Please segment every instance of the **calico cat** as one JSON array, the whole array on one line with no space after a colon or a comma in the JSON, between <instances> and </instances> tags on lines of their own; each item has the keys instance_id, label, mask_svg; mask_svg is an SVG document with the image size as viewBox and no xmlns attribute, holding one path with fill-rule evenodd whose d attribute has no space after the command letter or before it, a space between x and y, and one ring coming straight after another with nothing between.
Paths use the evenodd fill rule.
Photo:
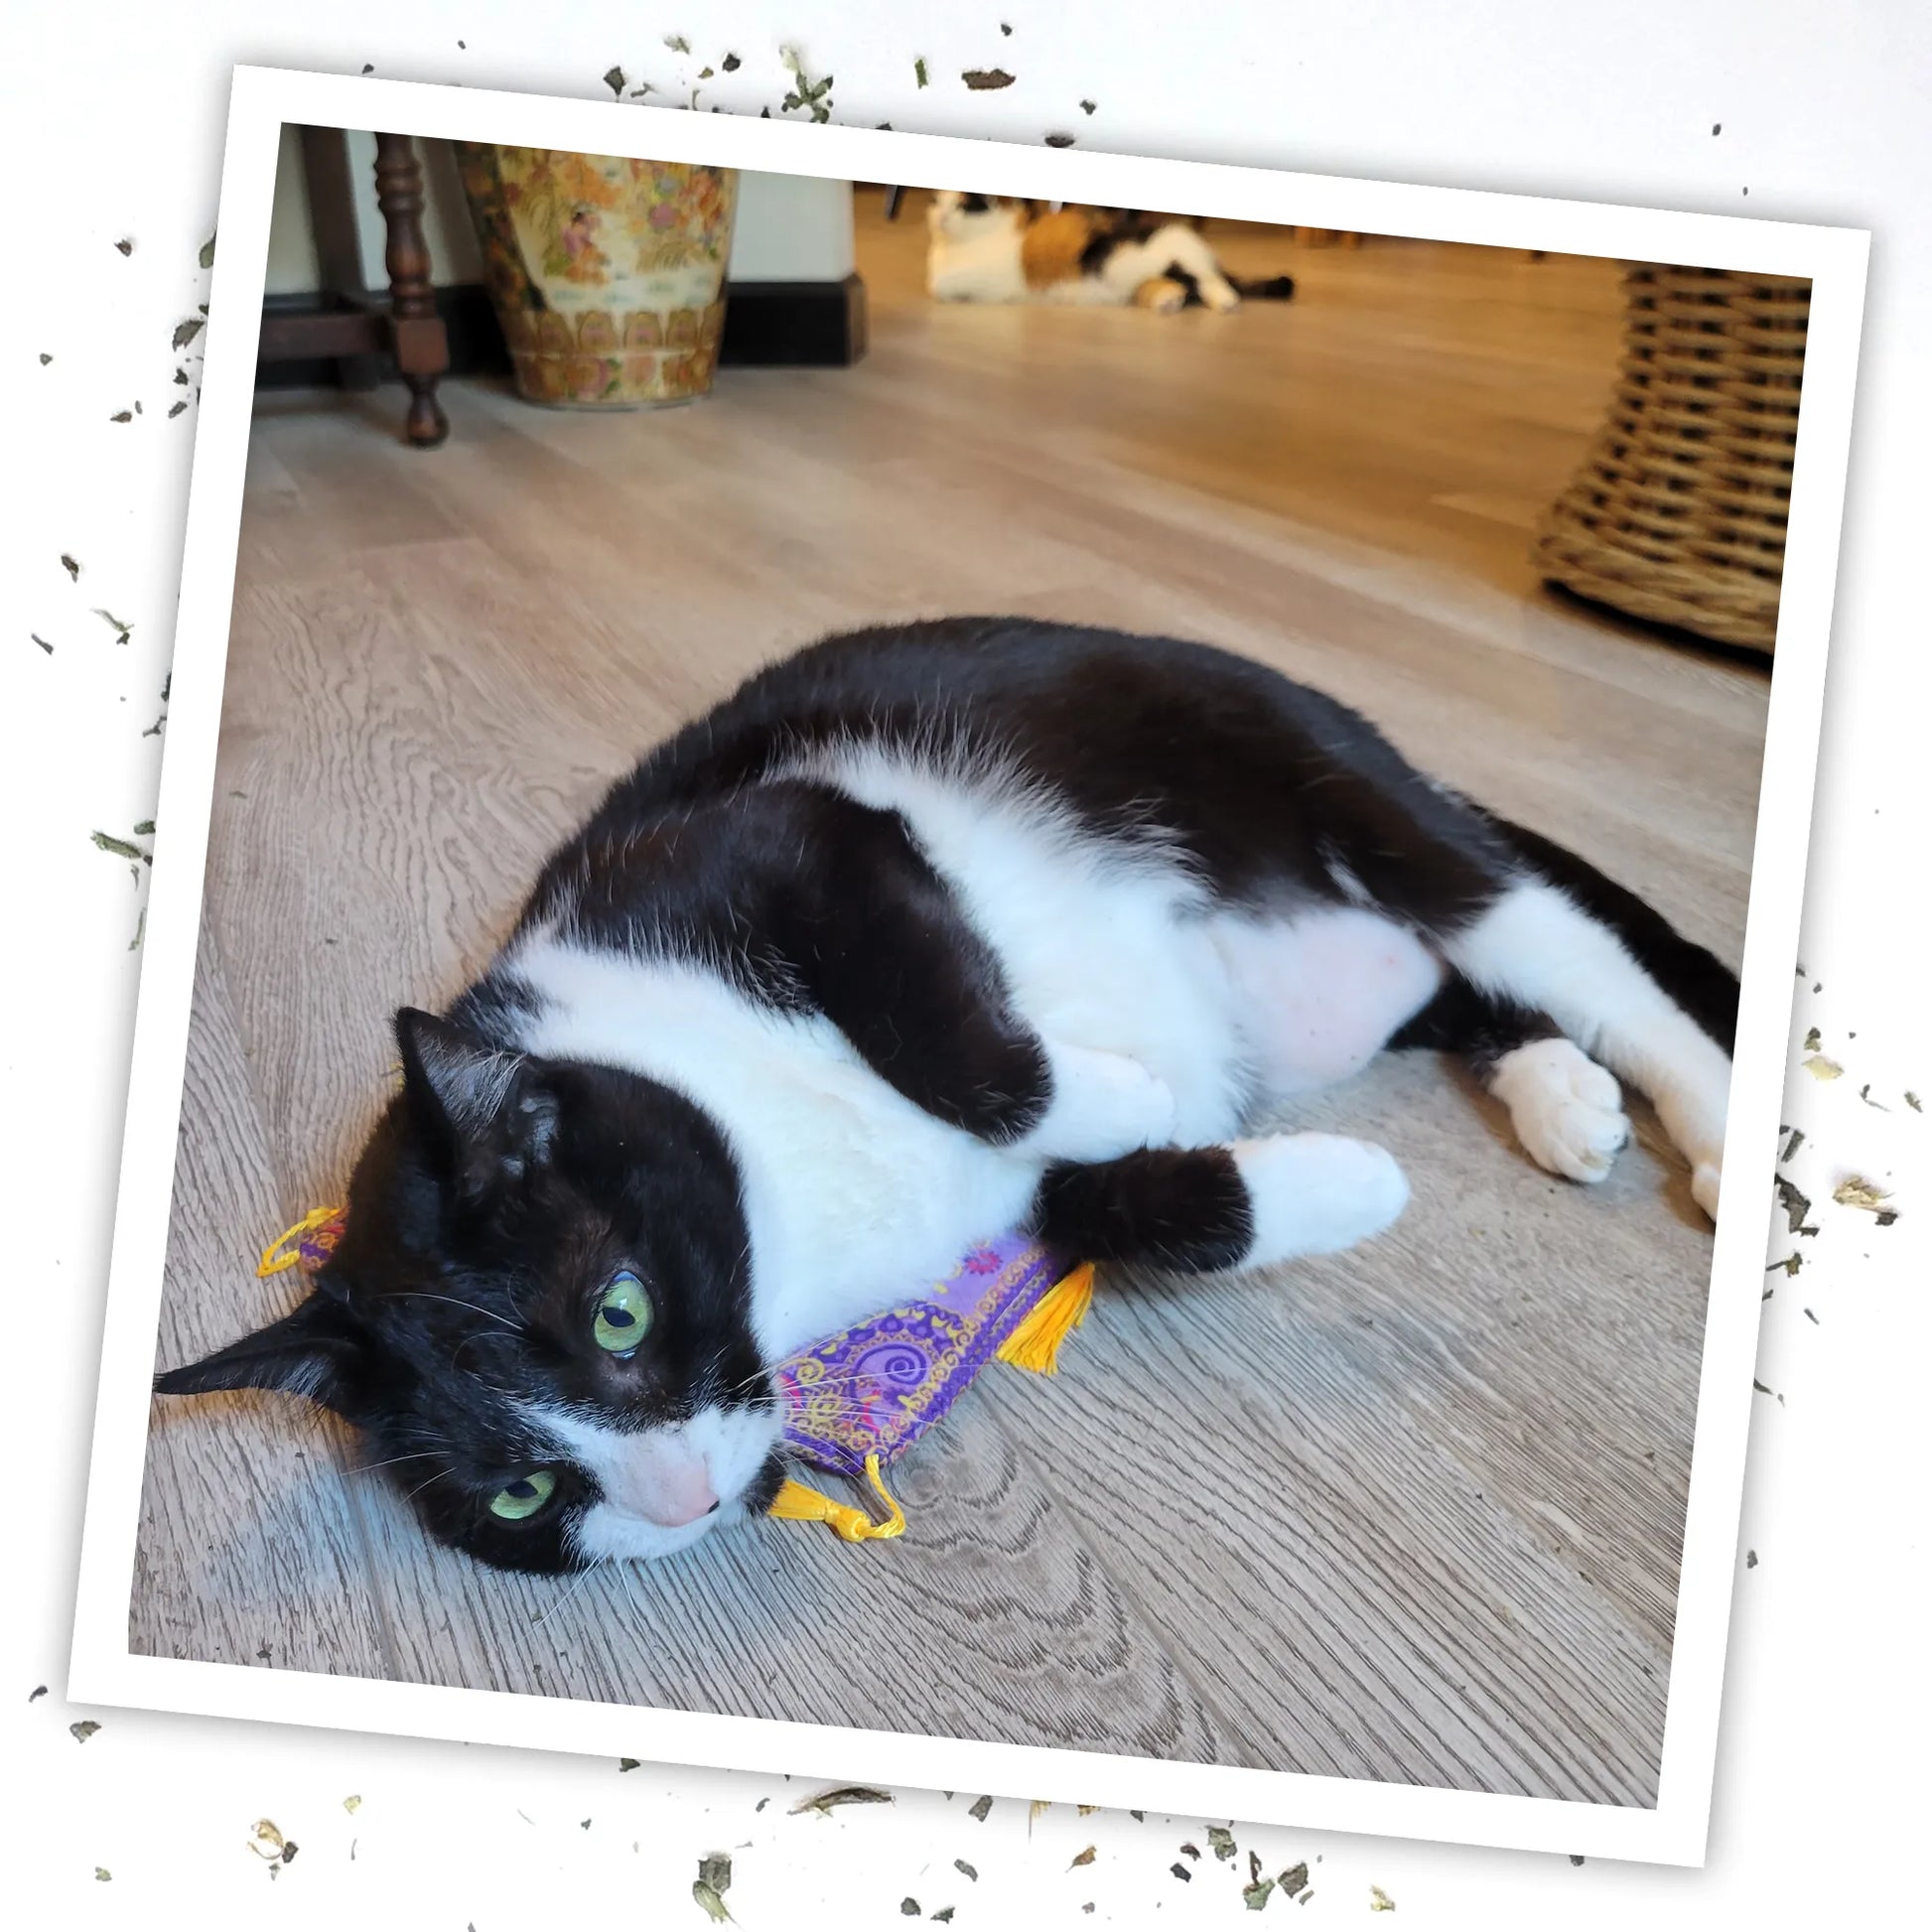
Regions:
<instances>
[{"instance_id":1,"label":"calico cat","mask_svg":"<svg viewBox=\"0 0 1932 1932\"><path fill-rule=\"evenodd\" d=\"M1141 210L1068 207L1047 211L1034 204L944 190L928 206L927 289L937 301L1141 306L1170 314L1193 302L1223 313L1237 308L1243 298L1287 300L1295 293L1293 279L1285 275L1256 281L1233 277L1223 271L1195 222L1148 214Z\"/></svg>"},{"instance_id":2,"label":"calico cat","mask_svg":"<svg viewBox=\"0 0 1932 1932\"><path fill-rule=\"evenodd\" d=\"M1407 1203L1406 1177L1385 1150L1335 1135L1252 1130L1283 1099L1348 1077L1384 1047L1432 1046L1469 1055L1535 1162L1584 1183L1602 1177L1628 1133L1616 1074L1648 1096L1715 1215L1737 990L1729 970L1588 865L1416 771L1361 715L1259 664L1202 644L1019 619L965 618L835 635L772 665L645 758L549 861L496 960L445 1013L396 1016L404 1080L353 1170L345 1236L293 1313L155 1384L166 1395L249 1387L306 1395L365 1431L433 1535L494 1565L545 1572L663 1555L767 1506L782 1477L770 1364L943 1277L976 1240L1024 1227L1069 1258L1243 1271L1347 1248L1389 1227Z\"/></svg>"}]
</instances>

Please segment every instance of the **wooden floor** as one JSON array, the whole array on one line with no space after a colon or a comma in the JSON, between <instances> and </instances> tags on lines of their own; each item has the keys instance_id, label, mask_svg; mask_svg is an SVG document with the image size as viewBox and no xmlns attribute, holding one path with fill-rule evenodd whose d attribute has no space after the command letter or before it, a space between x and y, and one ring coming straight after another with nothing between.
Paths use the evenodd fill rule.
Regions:
<instances>
[{"instance_id":1,"label":"wooden floor","mask_svg":"<svg viewBox=\"0 0 1932 1932\"><path fill-rule=\"evenodd\" d=\"M261 1243L339 1186L386 1084L393 1009L448 998L486 960L544 854L641 749L766 659L829 628L898 615L1003 610L1183 631L1261 656L1368 710L1419 762L1588 854L1735 964L1768 680L1758 669L1688 653L1540 594L1524 561L1532 521L1579 455L1611 379L1617 301L1609 267L1400 243L1293 252L1266 231L1224 237L1238 266L1292 265L1301 298L1235 315L935 310L919 296L917 200L895 229L862 214L874 349L853 371L729 371L704 405L645 417L544 413L483 383L451 387L452 441L433 455L397 446L395 395L265 399L252 444L160 1361L181 1361L281 1311L296 1288L252 1275ZM568 1586L494 1576L430 1547L352 1444L296 1402L225 1398L156 1410L130 1633L141 1652L1635 1805L1655 1799L1711 1238L1652 1120L1600 1189L1572 1187L1525 1163L1498 1107L1420 1054L1388 1062L1294 1117L1385 1140L1409 1169L1416 1199L1395 1232L1360 1252L1238 1283L1111 1279L1053 1382L997 1368L901 1471L906 1538L854 1550L815 1528L757 1525L666 1565Z\"/></svg>"}]
</instances>

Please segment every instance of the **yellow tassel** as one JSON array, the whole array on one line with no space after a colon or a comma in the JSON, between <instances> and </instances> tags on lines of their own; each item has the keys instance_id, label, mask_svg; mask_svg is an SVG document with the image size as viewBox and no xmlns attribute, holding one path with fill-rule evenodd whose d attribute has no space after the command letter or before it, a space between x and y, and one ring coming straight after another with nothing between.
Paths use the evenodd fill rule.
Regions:
<instances>
[{"instance_id":1,"label":"yellow tassel","mask_svg":"<svg viewBox=\"0 0 1932 1932\"><path fill-rule=\"evenodd\" d=\"M866 1477L891 1514L885 1522L875 1522L865 1511L840 1503L797 1481L785 1481L767 1514L777 1520L824 1522L844 1541L857 1542L897 1537L906 1527L902 1510L884 1485L879 1456L875 1452L866 1458Z\"/></svg>"},{"instance_id":2,"label":"yellow tassel","mask_svg":"<svg viewBox=\"0 0 1932 1932\"><path fill-rule=\"evenodd\" d=\"M1084 1320L1092 1300L1093 1272L1092 1264L1080 1264L1048 1291L997 1350L999 1360L1032 1372L1050 1375L1057 1372L1057 1353L1066 1336Z\"/></svg>"},{"instance_id":3,"label":"yellow tassel","mask_svg":"<svg viewBox=\"0 0 1932 1932\"><path fill-rule=\"evenodd\" d=\"M297 1265L300 1259L299 1249L290 1244L299 1243L300 1237L326 1224L343 1211L340 1207L324 1206L315 1209L280 1236L263 1251L258 1268L258 1278L265 1278Z\"/></svg>"}]
</instances>

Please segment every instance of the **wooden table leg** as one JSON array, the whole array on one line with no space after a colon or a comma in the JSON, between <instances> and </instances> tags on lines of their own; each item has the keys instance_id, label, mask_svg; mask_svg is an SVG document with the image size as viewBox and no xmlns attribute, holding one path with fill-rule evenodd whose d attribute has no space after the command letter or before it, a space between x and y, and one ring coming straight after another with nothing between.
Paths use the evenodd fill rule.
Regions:
<instances>
[{"instance_id":1,"label":"wooden table leg","mask_svg":"<svg viewBox=\"0 0 1932 1932\"><path fill-rule=\"evenodd\" d=\"M411 394L405 425L407 440L416 447L433 448L447 438L449 423L435 392L450 363L446 327L436 310L429 254L420 219L424 204L421 164L408 135L376 134L376 195L386 227L385 262L390 284L390 335L395 362Z\"/></svg>"}]
</instances>

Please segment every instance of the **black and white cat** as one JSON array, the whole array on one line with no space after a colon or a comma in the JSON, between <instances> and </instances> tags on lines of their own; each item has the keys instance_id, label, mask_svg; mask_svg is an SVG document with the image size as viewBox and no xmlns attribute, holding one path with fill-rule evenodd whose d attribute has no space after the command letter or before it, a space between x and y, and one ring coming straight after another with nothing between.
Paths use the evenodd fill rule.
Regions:
<instances>
[{"instance_id":1,"label":"black and white cat","mask_svg":"<svg viewBox=\"0 0 1932 1932\"><path fill-rule=\"evenodd\" d=\"M1248 1132L1276 1102L1351 1075L1383 1047L1425 1045L1467 1053L1541 1166L1584 1182L1601 1177L1628 1135L1616 1074L1648 1096L1715 1214L1737 991L1730 971L1583 862L1419 774L1356 713L1256 663L1198 644L1013 619L963 619L837 635L772 666L645 759L548 864L500 956L446 1013L396 1016L405 1079L353 1172L345 1237L294 1313L156 1384L169 1395L248 1386L306 1395L365 1430L433 1534L492 1564L546 1572L666 1554L767 1505L783 1475L767 1365L940 1279L975 1240L1028 1226L1070 1257L1244 1270L1344 1249L1385 1229L1405 1208L1407 1180L1385 1150L1328 1134Z\"/></svg>"}]
</instances>

